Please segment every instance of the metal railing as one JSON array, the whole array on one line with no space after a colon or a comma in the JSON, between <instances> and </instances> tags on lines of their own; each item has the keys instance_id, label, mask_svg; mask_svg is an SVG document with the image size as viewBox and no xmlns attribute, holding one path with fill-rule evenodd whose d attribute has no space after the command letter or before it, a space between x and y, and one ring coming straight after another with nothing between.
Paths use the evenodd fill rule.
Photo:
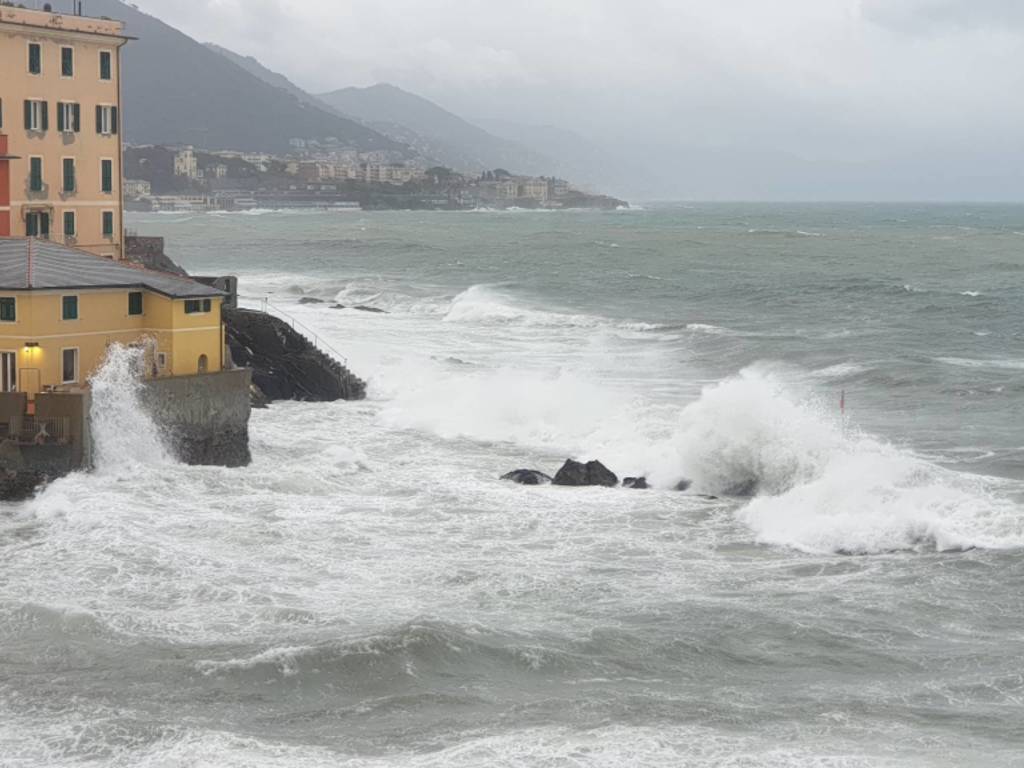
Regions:
<instances>
[{"instance_id":1,"label":"metal railing","mask_svg":"<svg viewBox=\"0 0 1024 768\"><path fill-rule=\"evenodd\" d=\"M344 365L348 365L347 357L343 355L321 338L317 332L271 302L268 297L263 297L261 301L262 311L267 314L272 314L278 316L282 320L289 323L293 330L302 331L301 335L317 349L323 353L332 355Z\"/></svg>"}]
</instances>

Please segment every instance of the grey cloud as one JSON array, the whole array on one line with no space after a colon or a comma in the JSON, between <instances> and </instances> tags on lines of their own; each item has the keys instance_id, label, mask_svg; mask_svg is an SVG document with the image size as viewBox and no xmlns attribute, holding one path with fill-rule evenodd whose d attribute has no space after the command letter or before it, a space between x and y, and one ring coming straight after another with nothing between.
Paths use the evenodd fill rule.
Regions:
<instances>
[{"instance_id":1,"label":"grey cloud","mask_svg":"<svg viewBox=\"0 0 1024 768\"><path fill-rule=\"evenodd\" d=\"M861 9L864 18L880 26L906 33L922 35L953 28L988 28L1024 30L1024 4L1019 0L862 0Z\"/></svg>"}]
</instances>

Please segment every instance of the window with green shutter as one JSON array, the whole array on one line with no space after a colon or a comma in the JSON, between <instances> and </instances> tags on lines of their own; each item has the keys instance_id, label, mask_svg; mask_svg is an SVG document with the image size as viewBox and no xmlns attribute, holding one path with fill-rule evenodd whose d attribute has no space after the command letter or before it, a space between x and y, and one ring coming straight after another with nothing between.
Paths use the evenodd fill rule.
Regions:
<instances>
[{"instance_id":1,"label":"window with green shutter","mask_svg":"<svg viewBox=\"0 0 1024 768\"><path fill-rule=\"evenodd\" d=\"M63 77L72 77L74 73L74 49L70 47L61 47L61 72Z\"/></svg>"},{"instance_id":2,"label":"window with green shutter","mask_svg":"<svg viewBox=\"0 0 1024 768\"><path fill-rule=\"evenodd\" d=\"M30 169L29 190L35 192L41 192L43 189L43 161L42 157L30 157Z\"/></svg>"},{"instance_id":3,"label":"window with green shutter","mask_svg":"<svg viewBox=\"0 0 1024 768\"><path fill-rule=\"evenodd\" d=\"M100 51L100 79L108 81L112 79L112 59L111 52L107 51Z\"/></svg>"},{"instance_id":4,"label":"window with green shutter","mask_svg":"<svg viewBox=\"0 0 1024 768\"><path fill-rule=\"evenodd\" d=\"M130 292L128 295L128 315L143 315L143 292Z\"/></svg>"},{"instance_id":5,"label":"window with green shutter","mask_svg":"<svg viewBox=\"0 0 1024 768\"><path fill-rule=\"evenodd\" d=\"M16 322L16 299L13 297L0 297L0 322Z\"/></svg>"},{"instance_id":6,"label":"window with green shutter","mask_svg":"<svg viewBox=\"0 0 1024 768\"><path fill-rule=\"evenodd\" d=\"M76 214L72 211L67 211L63 213L64 233L65 237L76 237Z\"/></svg>"},{"instance_id":7,"label":"window with green shutter","mask_svg":"<svg viewBox=\"0 0 1024 768\"><path fill-rule=\"evenodd\" d=\"M104 211L102 214L102 236L109 238L114 236L114 213L110 211Z\"/></svg>"},{"instance_id":8,"label":"window with green shutter","mask_svg":"<svg viewBox=\"0 0 1024 768\"><path fill-rule=\"evenodd\" d=\"M62 299L62 319L67 321L70 320L77 320L79 316L78 311L78 296L64 296Z\"/></svg>"},{"instance_id":9,"label":"window with green shutter","mask_svg":"<svg viewBox=\"0 0 1024 768\"><path fill-rule=\"evenodd\" d=\"M105 193L113 193L113 162L109 159L105 159L101 161L101 182L102 186L101 191Z\"/></svg>"},{"instance_id":10,"label":"window with green shutter","mask_svg":"<svg viewBox=\"0 0 1024 768\"><path fill-rule=\"evenodd\" d=\"M73 158L63 158L63 192L67 193L71 193L76 190L75 167L75 162Z\"/></svg>"},{"instance_id":11,"label":"window with green shutter","mask_svg":"<svg viewBox=\"0 0 1024 768\"><path fill-rule=\"evenodd\" d=\"M28 50L28 66L30 74L41 74L41 46L37 43L29 43Z\"/></svg>"}]
</instances>

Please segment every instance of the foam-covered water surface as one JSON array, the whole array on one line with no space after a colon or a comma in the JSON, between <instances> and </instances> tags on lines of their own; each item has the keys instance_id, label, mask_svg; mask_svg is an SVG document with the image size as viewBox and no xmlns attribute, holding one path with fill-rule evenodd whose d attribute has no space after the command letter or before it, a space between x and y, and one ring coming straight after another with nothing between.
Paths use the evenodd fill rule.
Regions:
<instances>
[{"instance_id":1,"label":"foam-covered water surface","mask_svg":"<svg viewBox=\"0 0 1024 768\"><path fill-rule=\"evenodd\" d=\"M356 403L280 403L252 415L253 466L240 469L186 467L173 462L137 398L139 351L114 348L92 388L97 471L56 481L35 499L0 509L0 765L215 766L1014 766L1024 748L1019 655L1024 626L1024 432L1014 415L1023 411L1019 233L1024 208L696 206L609 213L257 213L245 216L136 216L133 227L167 234L169 251L191 270L239 274L243 305L273 304L337 348L369 383L369 399ZM652 490L521 487L497 479L521 466L553 473L566 457L599 458L621 476L647 476Z\"/></svg>"}]
</instances>

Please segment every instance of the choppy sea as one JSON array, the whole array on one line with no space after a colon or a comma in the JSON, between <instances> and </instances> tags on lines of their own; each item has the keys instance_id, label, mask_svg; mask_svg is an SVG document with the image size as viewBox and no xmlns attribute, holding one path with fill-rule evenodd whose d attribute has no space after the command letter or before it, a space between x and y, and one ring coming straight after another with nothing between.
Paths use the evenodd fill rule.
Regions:
<instances>
[{"instance_id":1,"label":"choppy sea","mask_svg":"<svg viewBox=\"0 0 1024 768\"><path fill-rule=\"evenodd\" d=\"M177 465L132 397L133 383L115 359L96 383L97 470L56 482L32 502L0 506L0 766L1021 766L1024 751L1024 207L695 205L612 212L275 212L135 216L132 228L166 237L169 253L195 274L238 274L244 305L274 307L336 350L370 383L368 401L330 404L281 403L252 415L253 466L234 470ZM519 487L497 479L514 468L554 471L567 457L601 460L620 475L646 475L652 490Z\"/></svg>"}]
</instances>

